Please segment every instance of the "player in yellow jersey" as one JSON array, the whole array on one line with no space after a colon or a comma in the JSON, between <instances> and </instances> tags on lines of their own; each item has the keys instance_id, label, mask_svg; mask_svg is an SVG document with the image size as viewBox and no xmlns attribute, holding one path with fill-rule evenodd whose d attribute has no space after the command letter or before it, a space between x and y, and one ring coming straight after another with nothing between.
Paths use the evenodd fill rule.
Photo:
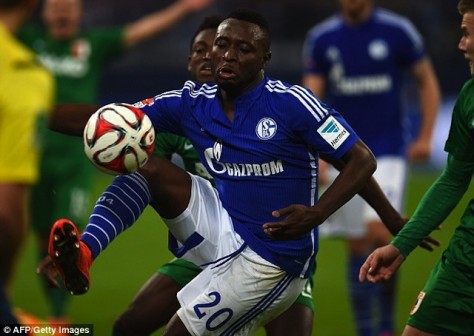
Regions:
<instances>
[{"instance_id":1,"label":"player in yellow jersey","mask_svg":"<svg viewBox=\"0 0 474 336\"><path fill-rule=\"evenodd\" d=\"M40 137L36 131L39 123L45 119L46 113L51 108L53 100L53 81L48 72L37 63L33 54L15 39L14 35L28 17L35 5L37 0L0 0L0 184L0 324L18 323L11 311L8 295L8 288L25 234L28 220L26 208L30 186L35 183L38 177L38 160L40 153Z\"/></svg>"}]
</instances>

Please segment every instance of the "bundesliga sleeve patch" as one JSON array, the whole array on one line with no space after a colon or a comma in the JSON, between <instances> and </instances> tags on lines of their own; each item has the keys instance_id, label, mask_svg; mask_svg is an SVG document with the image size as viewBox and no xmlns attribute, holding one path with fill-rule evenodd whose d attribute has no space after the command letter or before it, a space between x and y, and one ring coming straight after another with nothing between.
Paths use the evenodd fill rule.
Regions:
<instances>
[{"instance_id":1,"label":"bundesliga sleeve patch","mask_svg":"<svg viewBox=\"0 0 474 336\"><path fill-rule=\"evenodd\" d=\"M334 149L338 149L343 142L348 138L350 134L333 116L329 116L327 120L319 127L317 131L326 142L331 145Z\"/></svg>"}]
</instances>

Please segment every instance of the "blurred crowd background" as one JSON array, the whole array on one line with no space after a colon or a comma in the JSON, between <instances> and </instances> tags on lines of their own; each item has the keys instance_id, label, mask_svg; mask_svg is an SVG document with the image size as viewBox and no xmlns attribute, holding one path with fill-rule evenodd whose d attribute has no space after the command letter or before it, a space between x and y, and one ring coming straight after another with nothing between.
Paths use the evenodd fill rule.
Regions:
<instances>
[{"instance_id":1,"label":"blurred crowd background","mask_svg":"<svg viewBox=\"0 0 474 336\"><path fill-rule=\"evenodd\" d=\"M205 10L191 16L164 33L125 54L114 62L106 71L102 83L101 98L103 102L121 101L134 101L170 89L180 87L187 78L186 63L191 35L203 16L218 13L224 15L235 8L244 7L258 10L266 16L271 25L273 58L266 74L294 83L300 83L302 71L301 60L302 45L306 33L312 26L336 12L338 8L337 0L218 0ZM431 0L417 1L377 0L376 4L406 16L416 25L424 38L442 87L443 94L447 97L459 90L461 85L469 76L467 65L457 47L460 36L460 16L456 9L457 0ZM174 0L84 0L84 28L122 25L137 19L146 14L167 7Z\"/></svg>"}]
</instances>

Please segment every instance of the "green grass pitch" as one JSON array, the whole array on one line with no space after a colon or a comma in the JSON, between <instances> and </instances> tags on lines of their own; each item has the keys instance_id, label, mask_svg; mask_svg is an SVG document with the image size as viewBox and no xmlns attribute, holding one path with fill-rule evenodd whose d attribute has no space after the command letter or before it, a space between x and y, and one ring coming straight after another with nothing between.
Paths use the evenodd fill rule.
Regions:
<instances>
[{"instance_id":1,"label":"green grass pitch","mask_svg":"<svg viewBox=\"0 0 474 336\"><path fill-rule=\"evenodd\" d=\"M167 249L167 234L164 226L160 223L152 210L148 208L137 224L116 239L95 262L91 272L91 289L86 295L71 298L70 315L74 323L89 323L94 325L94 334L98 336L110 335L112 323L117 315L123 311L139 288L158 267L173 256ZM318 258L318 268L315 278L314 300L316 304L313 335L318 336L350 336L354 334L345 284L345 255L342 241L325 239L321 241L321 246ZM409 310L428 275L449 239L468 200L466 196L443 226L442 230L436 232L432 235L442 241L442 246L434 252L429 252L419 249L413 252L400 271L400 280L398 288L397 315L397 334L401 333ZM48 313L44 295L41 290L39 279L35 272L37 261L34 251L36 244L34 238L30 235L25 245L14 281L13 296L14 305L42 318L46 317ZM417 173L412 175L408 187L407 214L411 214L420 198L432 182L435 175L428 173ZM101 181L93 191L97 197L109 181L109 177L101 175ZM262 331L257 335L265 335Z\"/></svg>"}]
</instances>

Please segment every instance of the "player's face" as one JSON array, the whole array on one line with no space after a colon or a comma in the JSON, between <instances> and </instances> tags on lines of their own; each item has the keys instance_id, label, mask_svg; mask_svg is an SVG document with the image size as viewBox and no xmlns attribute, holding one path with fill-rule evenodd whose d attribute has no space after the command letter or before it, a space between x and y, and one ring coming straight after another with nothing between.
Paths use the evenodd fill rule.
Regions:
<instances>
[{"instance_id":1,"label":"player's face","mask_svg":"<svg viewBox=\"0 0 474 336\"><path fill-rule=\"evenodd\" d=\"M82 12L81 4L80 0L46 0L43 9L43 20L53 38L62 40L71 38L75 36L79 28Z\"/></svg>"},{"instance_id":2,"label":"player's face","mask_svg":"<svg viewBox=\"0 0 474 336\"><path fill-rule=\"evenodd\" d=\"M214 41L216 33L216 29L207 29L203 30L197 34L193 42L191 53L188 59L188 71L190 71L191 76L196 82L203 83L214 82L213 75L211 69L210 55Z\"/></svg>"},{"instance_id":3,"label":"player's face","mask_svg":"<svg viewBox=\"0 0 474 336\"><path fill-rule=\"evenodd\" d=\"M463 15L461 24L462 36L459 43L458 48L464 53L464 57L469 61L471 76L474 76L474 12L468 12Z\"/></svg>"},{"instance_id":4,"label":"player's face","mask_svg":"<svg viewBox=\"0 0 474 336\"><path fill-rule=\"evenodd\" d=\"M263 70L270 60L271 53L266 46L263 34L259 26L255 24L234 19L227 19L218 27L211 55L211 59L212 69L216 82L223 91L237 95L249 90L258 85L263 78Z\"/></svg>"}]
</instances>

